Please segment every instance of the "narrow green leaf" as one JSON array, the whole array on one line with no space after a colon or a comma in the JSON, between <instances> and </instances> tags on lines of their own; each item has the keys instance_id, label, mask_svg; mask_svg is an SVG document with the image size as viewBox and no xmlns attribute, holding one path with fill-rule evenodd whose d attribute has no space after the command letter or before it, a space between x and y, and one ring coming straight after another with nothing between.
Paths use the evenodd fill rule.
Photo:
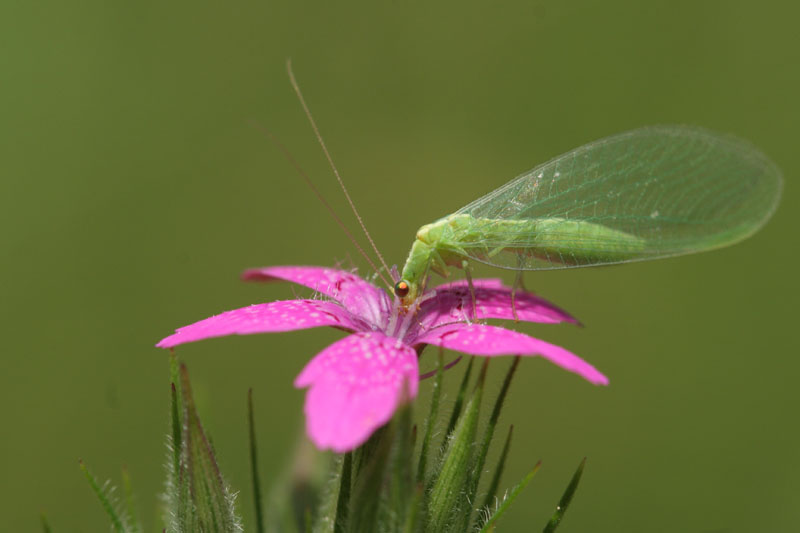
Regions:
<instances>
[{"instance_id":1,"label":"narrow green leaf","mask_svg":"<svg viewBox=\"0 0 800 533\"><path fill-rule=\"evenodd\" d=\"M480 533L487 533L494 530L496 523L522 491L531 481L541 466L541 460L534 467L519 484L514 487L488 519L481 529Z\"/></svg>"},{"instance_id":2,"label":"narrow green leaf","mask_svg":"<svg viewBox=\"0 0 800 533\"><path fill-rule=\"evenodd\" d=\"M169 455L164 498L166 502L163 510L162 521L166 526L164 530L173 533L186 531L187 521L186 511L188 498L188 491L185 483L181 483L181 477L182 423L181 417L182 409L179 390L180 384L178 362L174 350L170 349L170 411L171 433L167 438L167 447Z\"/></svg>"},{"instance_id":3,"label":"narrow green leaf","mask_svg":"<svg viewBox=\"0 0 800 533\"><path fill-rule=\"evenodd\" d=\"M584 458L579 465L564 493L561 498L554 514L544 529L542 533L550 533L554 532L560 523L575 493L581 478L586 462L586 458Z\"/></svg>"},{"instance_id":4,"label":"narrow green leaf","mask_svg":"<svg viewBox=\"0 0 800 533\"><path fill-rule=\"evenodd\" d=\"M424 486L420 481L416 486L406 517L404 526L402 530L403 533L414 533L418 531L419 527L419 521L421 514L422 503L424 494Z\"/></svg>"},{"instance_id":5,"label":"narrow green leaf","mask_svg":"<svg viewBox=\"0 0 800 533\"><path fill-rule=\"evenodd\" d=\"M412 472L414 432L412 428L412 409L410 403L406 403L398 411L391 422L394 427L394 434L389 471L388 487L389 491L388 505L390 511L381 525L388 531L401 531L406 520L405 518L414 495L413 476Z\"/></svg>"},{"instance_id":6,"label":"narrow green leaf","mask_svg":"<svg viewBox=\"0 0 800 533\"><path fill-rule=\"evenodd\" d=\"M272 476L271 482L263 498L265 508L263 513L265 530L269 532L298 533L305 531L305 514L311 511L313 520L313 530L332 533L335 516L341 470L342 456L319 453L307 439L303 430L292 449L294 458L284 461L282 471ZM321 517L326 517L330 525L326 530Z\"/></svg>"},{"instance_id":7,"label":"narrow green leaf","mask_svg":"<svg viewBox=\"0 0 800 533\"><path fill-rule=\"evenodd\" d=\"M124 519L117 510L107 483L101 486L97 480L90 472L81 459L79 465L87 480L92 490L100 501L103 508L111 521L112 529L119 533L123 533L127 531L124 524Z\"/></svg>"},{"instance_id":8,"label":"narrow green leaf","mask_svg":"<svg viewBox=\"0 0 800 533\"><path fill-rule=\"evenodd\" d=\"M312 531L316 533L343 533L347 517L347 511L349 502L350 480L352 465L351 453L334 455L329 468L331 474L327 479L314 517ZM269 530L282 530L282 528L273 527ZM303 529L297 528L298 532Z\"/></svg>"},{"instance_id":9,"label":"narrow green leaf","mask_svg":"<svg viewBox=\"0 0 800 533\"><path fill-rule=\"evenodd\" d=\"M389 429L389 425L385 425L375 431L369 439L363 444L354 450L353 455L353 470L352 475L353 479L359 479L362 474L362 470L367 466L378 449L380 444L385 441L384 435Z\"/></svg>"},{"instance_id":10,"label":"narrow green leaf","mask_svg":"<svg viewBox=\"0 0 800 533\"><path fill-rule=\"evenodd\" d=\"M425 477L429 448L436 420L437 420L444 372L444 349L440 347L438 357L438 364L436 374L433 381L432 394L430 408L425 425L425 431L421 446L416 480L419 484L424 481Z\"/></svg>"},{"instance_id":11,"label":"narrow green leaf","mask_svg":"<svg viewBox=\"0 0 800 533\"><path fill-rule=\"evenodd\" d=\"M514 359L507 372L501 389L495 401L492 413L486 427L478 450L478 454L470 473L470 477L467 489L467 498L470 502L475 500L480 479L482 475L487 454L497 425L504 401L510 387L511 382L521 358L517 355ZM470 522L470 513L464 513L464 519L463 526L466 531Z\"/></svg>"},{"instance_id":12,"label":"narrow green leaf","mask_svg":"<svg viewBox=\"0 0 800 533\"><path fill-rule=\"evenodd\" d=\"M466 492L469 476L469 466L472 462L474 440L478 425L479 413L488 362L488 358L482 367L475 389L461 416L457 420L455 427L448 441L442 465L432 486L429 501L427 531L437 533L453 530L464 530L459 526L462 520L454 518L462 516L464 503L468 503Z\"/></svg>"},{"instance_id":13,"label":"narrow green leaf","mask_svg":"<svg viewBox=\"0 0 800 533\"><path fill-rule=\"evenodd\" d=\"M177 384L173 381L170 387L171 420L172 432L172 442L171 442L173 465L173 478L177 483L180 473L180 459L182 444L181 440L182 436L182 423L180 413L180 403L177 388Z\"/></svg>"},{"instance_id":14,"label":"narrow green leaf","mask_svg":"<svg viewBox=\"0 0 800 533\"><path fill-rule=\"evenodd\" d=\"M489 509L494 505L500 480L501 479L507 457L509 452L511 440L513 433L513 425L511 425L503 447L502 451L486 494L482 508L485 509Z\"/></svg>"},{"instance_id":15,"label":"narrow green leaf","mask_svg":"<svg viewBox=\"0 0 800 533\"><path fill-rule=\"evenodd\" d=\"M205 434L196 410L186 367L181 364L181 385L185 419L183 441L188 452L185 457L190 493L192 500L192 511L195 515L199 530L208 531L226 531L232 529L230 524L225 523L226 511L224 484L214 458L213 450Z\"/></svg>"},{"instance_id":16,"label":"narrow green leaf","mask_svg":"<svg viewBox=\"0 0 800 533\"><path fill-rule=\"evenodd\" d=\"M257 533L264 533L264 526L262 500L259 475L258 471L257 450L252 392L252 388L250 388L247 395L248 417L249 441L251 469L251 476L253 487L253 493L256 521L256 529Z\"/></svg>"},{"instance_id":17,"label":"narrow green leaf","mask_svg":"<svg viewBox=\"0 0 800 533\"><path fill-rule=\"evenodd\" d=\"M347 531L366 532L378 531L377 524L384 480L389 461L395 429L394 425L390 424L374 434L360 449L360 466L354 478L354 485L348 514L349 518Z\"/></svg>"},{"instance_id":18,"label":"narrow green leaf","mask_svg":"<svg viewBox=\"0 0 800 533\"><path fill-rule=\"evenodd\" d=\"M291 492L290 499L292 511L295 518L296 530L304 530L306 521L307 514L312 512L312 508L319 500L319 489L311 478L314 472L304 472L300 470L294 470L291 481ZM294 468L298 468L296 464Z\"/></svg>"},{"instance_id":19,"label":"narrow green leaf","mask_svg":"<svg viewBox=\"0 0 800 533\"><path fill-rule=\"evenodd\" d=\"M52 533L52 530L44 513L40 513L40 519L43 533Z\"/></svg>"},{"instance_id":20,"label":"narrow green leaf","mask_svg":"<svg viewBox=\"0 0 800 533\"><path fill-rule=\"evenodd\" d=\"M181 533L199 531L214 533L241 532L241 525L233 504L234 496L223 481L212 446L203 429L193 399L191 386L186 365L180 365L180 385L183 409L183 417L178 484L178 508L172 511L173 523L171 529Z\"/></svg>"},{"instance_id":21,"label":"narrow green leaf","mask_svg":"<svg viewBox=\"0 0 800 533\"><path fill-rule=\"evenodd\" d=\"M349 452L344 455L341 468L341 479L339 487L337 501L333 523L335 533L345 533L348 516L348 511L350 503L352 464L352 452Z\"/></svg>"},{"instance_id":22,"label":"narrow green leaf","mask_svg":"<svg viewBox=\"0 0 800 533\"><path fill-rule=\"evenodd\" d=\"M181 383L180 378L180 364L176 355L175 354L174 349L170 349L170 381L175 387L178 393L176 397L176 403L178 408L178 412L181 413L183 408L181 404L181 400L180 387Z\"/></svg>"},{"instance_id":23,"label":"narrow green leaf","mask_svg":"<svg viewBox=\"0 0 800 533\"><path fill-rule=\"evenodd\" d=\"M138 514L135 507L135 499L129 474L127 468L123 467L122 470L123 490L126 514L130 523L129 526L131 533L140 533L143 529L141 523L137 518Z\"/></svg>"},{"instance_id":24,"label":"narrow green leaf","mask_svg":"<svg viewBox=\"0 0 800 533\"><path fill-rule=\"evenodd\" d=\"M445 433L445 439L451 434L454 429L459 417L466 393L469 380L475 358L470 356L468 364L461 382L448 425L447 430ZM442 444L443 449L446 444L446 440Z\"/></svg>"}]
</instances>

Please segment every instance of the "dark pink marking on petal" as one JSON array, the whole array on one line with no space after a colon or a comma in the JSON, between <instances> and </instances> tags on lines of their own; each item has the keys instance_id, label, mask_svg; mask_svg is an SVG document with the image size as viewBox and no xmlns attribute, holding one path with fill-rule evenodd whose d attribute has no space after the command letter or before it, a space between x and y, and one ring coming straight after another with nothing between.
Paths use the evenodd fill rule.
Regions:
<instances>
[{"instance_id":1,"label":"dark pink marking on petal","mask_svg":"<svg viewBox=\"0 0 800 533\"><path fill-rule=\"evenodd\" d=\"M419 378L416 353L412 348L378 332L361 333L351 335L331 345L314 357L295 380L295 387L310 387L306 397L305 408L307 433L316 446L322 449L331 449L339 453L349 451L364 443L374 431L390 420L397 407L403 402L416 398Z\"/></svg>"},{"instance_id":2,"label":"dark pink marking on petal","mask_svg":"<svg viewBox=\"0 0 800 533\"><path fill-rule=\"evenodd\" d=\"M419 312L419 321L424 330L451 323L487 319L517 319L521 321L541 323L554 323L567 322L579 324L577 320L565 311L548 301L529 292L517 290L512 308L512 289L503 285L496 279L474 281L477 317L473 317L472 297L466 282L459 282L436 288L436 296L423 303ZM513 315L516 308L516 317Z\"/></svg>"},{"instance_id":3,"label":"dark pink marking on petal","mask_svg":"<svg viewBox=\"0 0 800 533\"><path fill-rule=\"evenodd\" d=\"M242 275L242 279L249 281L271 281L280 280L293 282L310 288L333 299L338 301L349 311L363 318L375 326L383 322L390 311L391 303L386 293L382 290L356 275L350 272L329 268L313 266L276 266L270 267L246 270Z\"/></svg>"},{"instance_id":4,"label":"dark pink marking on petal","mask_svg":"<svg viewBox=\"0 0 800 533\"><path fill-rule=\"evenodd\" d=\"M169 348L182 344L209 338L235 334L239 335L296 330L324 326L334 326L349 330L359 329L358 325L346 311L333 302L313 300L286 300L254 305L222 313L178 329L174 334L160 341L156 346L162 348Z\"/></svg>"},{"instance_id":5,"label":"dark pink marking on petal","mask_svg":"<svg viewBox=\"0 0 800 533\"><path fill-rule=\"evenodd\" d=\"M609 380L591 365L579 357L565 349L521 333L494 326L479 324L454 324L431 331L417 339L418 343L432 344L456 351L482 356L519 355L529 356L534 355L542 356L564 369L577 374L594 384L607 385Z\"/></svg>"}]
</instances>

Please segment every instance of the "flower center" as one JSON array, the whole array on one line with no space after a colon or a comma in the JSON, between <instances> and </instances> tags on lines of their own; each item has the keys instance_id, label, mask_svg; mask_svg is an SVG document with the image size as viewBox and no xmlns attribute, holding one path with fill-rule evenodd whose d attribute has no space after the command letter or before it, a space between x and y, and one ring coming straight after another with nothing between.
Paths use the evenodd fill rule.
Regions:
<instances>
[{"instance_id":1,"label":"flower center","mask_svg":"<svg viewBox=\"0 0 800 533\"><path fill-rule=\"evenodd\" d=\"M431 290L413 301L411 305L407 308L403 306L400 298L396 297L394 300L391 318L386 333L395 338L400 342L406 337L411 326L422 304L436 296L436 290Z\"/></svg>"}]
</instances>

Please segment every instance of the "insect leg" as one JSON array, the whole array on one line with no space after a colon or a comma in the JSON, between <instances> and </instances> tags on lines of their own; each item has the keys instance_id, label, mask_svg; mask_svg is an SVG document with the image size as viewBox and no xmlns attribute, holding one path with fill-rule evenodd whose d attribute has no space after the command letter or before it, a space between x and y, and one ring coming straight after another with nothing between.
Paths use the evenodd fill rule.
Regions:
<instances>
[{"instance_id":1,"label":"insect leg","mask_svg":"<svg viewBox=\"0 0 800 533\"><path fill-rule=\"evenodd\" d=\"M477 320L477 309L475 292L471 272L471 268L467 260L462 260L462 268L464 269L467 280L471 298L472 308L472 314L473 320Z\"/></svg>"},{"instance_id":2,"label":"insect leg","mask_svg":"<svg viewBox=\"0 0 800 533\"><path fill-rule=\"evenodd\" d=\"M438 251L434 249L431 254L431 260L429 268L434 272L445 278L449 277L449 272L447 268L447 264Z\"/></svg>"},{"instance_id":3,"label":"insect leg","mask_svg":"<svg viewBox=\"0 0 800 533\"><path fill-rule=\"evenodd\" d=\"M518 269L515 276L515 280L512 286L511 297L512 314L514 318L515 322L519 322L519 320L516 309L516 294L518 289L522 286L523 292L525 289L523 279L523 271Z\"/></svg>"},{"instance_id":4,"label":"insect leg","mask_svg":"<svg viewBox=\"0 0 800 533\"><path fill-rule=\"evenodd\" d=\"M523 276L524 272L523 268L523 257L518 254L518 268L516 271L515 280L512 286L511 299L512 313L515 321L519 323L519 320L516 309L515 301L516 293L520 287L524 292L528 292L524 284L524 280Z\"/></svg>"}]
</instances>

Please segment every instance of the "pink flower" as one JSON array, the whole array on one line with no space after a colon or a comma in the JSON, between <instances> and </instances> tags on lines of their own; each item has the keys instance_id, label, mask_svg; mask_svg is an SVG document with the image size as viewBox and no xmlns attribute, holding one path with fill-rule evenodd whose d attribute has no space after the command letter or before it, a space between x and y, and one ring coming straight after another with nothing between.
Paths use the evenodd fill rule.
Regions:
<instances>
[{"instance_id":1,"label":"pink flower","mask_svg":"<svg viewBox=\"0 0 800 533\"><path fill-rule=\"evenodd\" d=\"M351 273L329 268L288 266L249 270L242 275L245 280L258 281L285 280L309 287L328 299L299 299L258 304L220 314L181 328L158 343L158 347L167 348L212 337L294 330L322 326L331 326L352 333L319 352L305 367L295 381L297 388L309 387L305 407L308 435L319 448L343 452L351 450L365 442L374 431L389 421L398 405L416 396L419 382L418 355L425 345L434 345L469 354L484 356L511 355L539 355L595 384L608 384L607 378L592 366L565 349L511 330L475 322L484 319L512 319L511 290L495 278L474 281L477 317L472 317L472 297L465 281L440 286L419 299L417 308L403 314L394 300L384 291ZM518 320L543 323L576 322L570 315L548 302L530 293L518 292L514 301Z\"/></svg>"}]
</instances>

